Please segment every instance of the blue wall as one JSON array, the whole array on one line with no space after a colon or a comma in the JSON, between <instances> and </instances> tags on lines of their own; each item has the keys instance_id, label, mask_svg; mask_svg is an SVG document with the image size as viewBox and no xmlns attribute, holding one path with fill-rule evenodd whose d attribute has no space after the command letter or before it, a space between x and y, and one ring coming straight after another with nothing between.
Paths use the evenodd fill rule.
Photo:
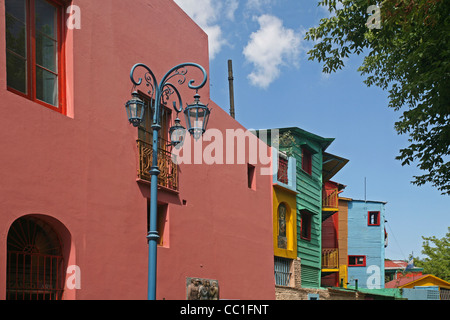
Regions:
<instances>
[{"instance_id":1,"label":"blue wall","mask_svg":"<svg viewBox=\"0 0 450 320\"><path fill-rule=\"evenodd\" d=\"M348 206L348 256L366 256L366 263L364 267L348 267L348 277L349 287L355 287L355 279L358 279L358 288L380 289L384 288L384 269L385 249L384 245L385 209L385 202L351 200ZM380 226L368 226L368 211L380 211Z\"/></svg>"}]
</instances>

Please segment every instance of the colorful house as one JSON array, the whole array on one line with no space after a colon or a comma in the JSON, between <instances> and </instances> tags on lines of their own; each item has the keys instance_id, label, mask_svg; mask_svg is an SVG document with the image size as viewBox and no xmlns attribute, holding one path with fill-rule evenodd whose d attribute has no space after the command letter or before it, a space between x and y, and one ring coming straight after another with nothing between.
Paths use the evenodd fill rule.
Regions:
<instances>
[{"instance_id":1,"label":"colorful house","mask_svg":"<svg viewBox=\"0 0 450 320\"><path fill-rule=\"evenodd\" d=\"M288 128L272 129L268 132L274 136L284 137L289 136L290 140L288 144L279 143L281 154L289 153L290 157L286 157L288 165L291 169L290 174L296 174L289 181L289 188L277 182L274 186L274 237L275 255L285 259L287 254L281 255L276 242L278 224L276 223L276 219L278 207L277 196L282 193L289 198L289 203L293 203L293 196L295 195L296 228L292 226L291 230L297 230L296 235L291 241L295 241L296 256L291 251L288 259L298 258L301 262L301 286L307 288L319 288L321 284L322 256L322 221L337 211L337 197L335 203L329 203L324 207L322 206L324 199L332 200L338 193L328 193L323 184L334 176L348 161L324 152L335 139L329 138L324 138L296 127ZM294 260L276 259L275 266L276 270L280 265L280 270L288 270L296 269L286 264L282 267L282 262L290 263ZM284 164L283 156L279 156L278 162L274 158L273 162ZM278 139L271 136L272 143Z\"/></svg>"},{"instance_id":2,"label":"colorful house","mask_svg":"<svg viewBox=\"0 0 450 320\"><path fill-rule=\"evenodd\" d=\"M297 257L297 220L296 197L297 193L296 188L296 158L288 156L284 153L272 148L273 178L273 235L274 257L274 264L275 284L281 286L294 286L294 277L292 276L294 267Z\"/></svg>"},{"instance_id":3,"label":"colorful house","mask_svg":"<svg viewBox=\"0 0 450 320\"><path fill-rule=\"evenodd\" d=\"M390 282L388 281L396 280L403 277L415 277L423 274L423 268L413 266L407 269L408 265L408 261L398 260L385 260L385 282Z\"/></svg>"},{"instance_id":4,"label":"colorful house","mask_svg":"<svg viewBox=\"0 0 450 320\"><path fill-rule=\"evenodd\" d=\"M384 289L384 273L385 245L386 235L384 227L385 219L385 206L386 202L348 199L347 203L348 207L348 279L349 287L368 289Z\"/></svg>"},{"instance_id":5,"label":"colorful house","mask_svg":"<svg viewBox=\"0 0 450 320\"><path fill-rule=\"evenodd\" d=\"M346 284L346 261L342 262L340 258L345 255L340 251L343 246L340 235L341 216L339 202L339 195L345 187L344 185L331 181L327 181L324 183L323 194L323 199L322 210L323 214L322 231L322 263L321 286L324 287L337 287L341 285L341 278ZM344 222L346 227L346 221L342 221Z\"/></svg>"},{"instance_id":6,"label":"colorful house","mask_svg":"<svg viewBox=\"0 0 450 320\"><path fill-rule=\"evenodd\" d=\"M403 298L404 297L410 300L450 300L450 283L431 274L417 274L407 277L402 277L386 283L384 287L394 289L402 289Z\"/></svg>"},{"instance_id":7,"label":"colorful house","mask_svg":"<svg viewBox=\"0 0 450 320\"><path fill-rule=\"evenodd\" d=\"M0 166L0 299L146 299L148 271L148 221L149 185L147 172L150 154L148 122L138 129L128 124L124 105L133 89L129 76L132 65L142 62L150 66L158 80L174 66L184 62L197 62L209 72L208 40L206 34L172 1L161 0L143 1L101 1L79 0L75 2L81 12L82 24L69 29L65 22L74 19L67 7L71 1L55 0L1 0L0 6L0 49L0 138L2 145ZM245 148L245 162L232 164L210 163L191 164L170 162L170 148L161 143L158 205L160 244L158 248L157 299L177 299L196 298L199 284L210 285L216 292L214 299L274 299L272 192L272 176L260 174L263 164L249 161L249 149ZM226 129L246 131L243 127L212 101L208 84L199 91L201 101L214 109L208 127L225 136ZM193 103L195 93L187 88L187 81L197 78L195 71L188 71L181 94L185 103ZM173 123L174 113L168 108L164 118L166 128ZM141 89L141 97L148 102L147 88ZM183 80L184 73L182 69L175 81ZM203 141L201 152L210 144Z\"/></svg>"}]
</instances>

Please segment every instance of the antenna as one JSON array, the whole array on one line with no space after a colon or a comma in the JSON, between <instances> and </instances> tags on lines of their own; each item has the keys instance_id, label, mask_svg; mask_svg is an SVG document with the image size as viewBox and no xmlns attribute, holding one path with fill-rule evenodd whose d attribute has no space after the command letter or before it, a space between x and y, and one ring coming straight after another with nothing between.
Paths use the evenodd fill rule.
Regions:
<instances>
[{"instance_id":1,"label":"antenna","mask_svg":"<svg viewBox=\"0 0 450 320\"><path fill-rule=\"evenodd\" d=\"M366 192L367 180L365 176L364 181L364 201L367 202L367 195L366 197L367 193Z\"/></svg>"}]
</instances>

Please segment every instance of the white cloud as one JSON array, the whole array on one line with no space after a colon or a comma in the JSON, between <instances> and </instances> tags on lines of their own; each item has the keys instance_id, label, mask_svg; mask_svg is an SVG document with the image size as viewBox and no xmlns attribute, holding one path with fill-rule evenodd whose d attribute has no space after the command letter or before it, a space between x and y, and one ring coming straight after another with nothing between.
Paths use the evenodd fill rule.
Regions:
<instances>
[{"instance_id":1,"label":"white cloud","mask_svg":"<svg viewBox=\"0 0 450 320\"><path fill-rule=\"evenodd\" d=\"M271 5L274 1L275 0L248 0L246 5L248 9L259 10L260 10L264 7L267 7Z\"/></svg>"},{"instance_id":2,"label":"white cloud","mask_svg":"<svg viewBox=\"0 0 450 320\"><path fill-rule=\"evenodd\" d=\"M224 11L226 18L233 20L235 12L237 9L239 4L238 0L226 0L222 1L216 0L173 0L207 33L209 41L209 49L210 59L213 59L227 42L224 37L222 30L218 22Z\"/></svg>"},{"instance_id":3,"label":"white cloud","mask_svg":"<svg viewBox=\"0 0 450 320\"><path fill-rule=\"evenodd\" d=\"M254 65L254 70L248 77L251 83L256 86L263 88L267 88L273 81L279 77L281 66L291 66L298 67L298 64L301 46L301 35L293 30L284 27L282 22L279 18L269 15L262 15L256 19L260 26L259 30L251 34L250 39L247 45L244 49L243 53L247 61Z\"/></svg>"},{"instance_id":4,"label":"white cloud","mask_svg":"<svg viewBox=\"0 0 450 320\"><path fill-rule=\"evenodd\" d=\"M237 0L226 0L225 7L226 5L226 16L229 20L234 21L234 15L239 6L239 1Z\"/></svg>"}]
</instances>

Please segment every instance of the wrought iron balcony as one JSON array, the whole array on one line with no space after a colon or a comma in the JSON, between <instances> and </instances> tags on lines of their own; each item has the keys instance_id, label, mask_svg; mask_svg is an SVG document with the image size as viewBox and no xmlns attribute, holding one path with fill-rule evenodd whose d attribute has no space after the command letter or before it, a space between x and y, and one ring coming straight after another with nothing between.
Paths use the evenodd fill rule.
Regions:
<instances>
[{"instance_id":1,"label":"wrought iron balcony","mask_svg":"<svg viewBox=\"0 0 450 320\"><path fill-rule=\"evenodd\" d=\"M174 191L178 191L178 169L177 165L173 163L171 156L171 152L163 148L158 148L158 165L160 172L158 179L158 186L160 186ZM152 156L153 152L152 145L146 142L141 140L137 140L138 149L139 153L139 161L138 178L150 182L151 178L149 171L152 165ZM166 146L168 142L160 138L160 146Z\"/></svg>"},{"instance_id":2,"label":"wrought iron balcony","mask_svg":"<svg viewBox=\"0 0 450 320\"><path fill-rule=\"evenodd\" d=\"M339 269L339 258L338 249L336 248L324 248L326 249L322 249L322 269Z\"/></svg>"}]
</instances>

